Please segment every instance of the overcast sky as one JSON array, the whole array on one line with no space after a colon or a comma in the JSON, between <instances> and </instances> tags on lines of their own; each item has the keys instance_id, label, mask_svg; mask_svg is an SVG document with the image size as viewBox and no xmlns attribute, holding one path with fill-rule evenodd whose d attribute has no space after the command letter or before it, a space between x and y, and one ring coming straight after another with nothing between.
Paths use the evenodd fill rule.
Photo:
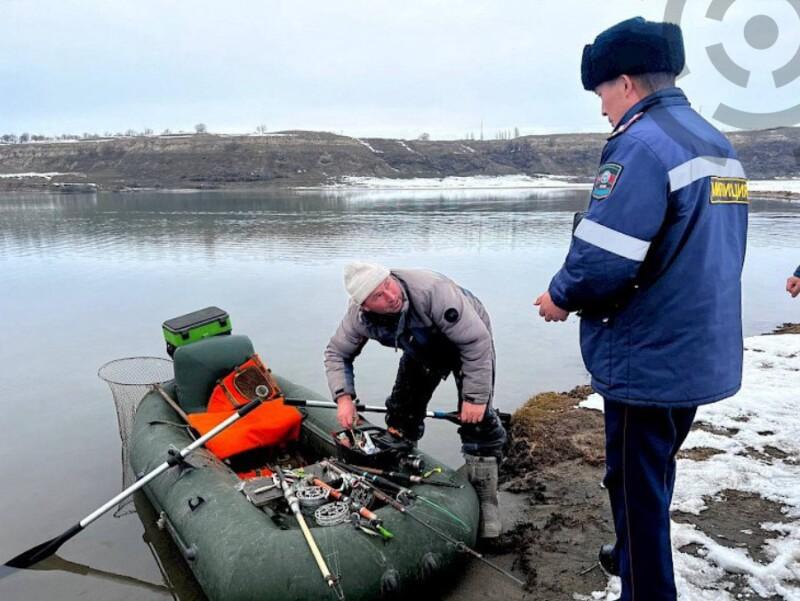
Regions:
<instances>
[{"instance_id":1,"label":"overcast sky","mask_svg":"<svg viewBox=\"0 0 800 601\"><path fill-rule=\"evenodd\" d=\"M482 120L486 138L492 138L497 130L519 128L521 134L609 130L595 95L582 90L579 71L582 47L611 24L636 15L663 21L668 0L485 0L481 1L413 0L242 1L168 0L0 0L0 133L78 133L154 129L190 130L200 121L212 132L251 132L261 123L271 130L315 129L360 136L413 138L426 131L436 138L455 138L470 132L479 135ZM789 62L800 47L800 17L791 5L797 0L737 0L719 22L705 16L709 7L731 4L731 0L689 0L682 21L691 73L679 82L697 108L710 119L721 101L742 110L766 112L790 109L800 98L800 81L776 89L771 72ZM705 48L722 42L730 60L752 73L746 89L731 83L712 65ZM756 49L749 41L775 42L770 48ZM773 39L770 22L779 24ZM672 0L673 10L683 2Z\"/></svg>"}]
</instances>

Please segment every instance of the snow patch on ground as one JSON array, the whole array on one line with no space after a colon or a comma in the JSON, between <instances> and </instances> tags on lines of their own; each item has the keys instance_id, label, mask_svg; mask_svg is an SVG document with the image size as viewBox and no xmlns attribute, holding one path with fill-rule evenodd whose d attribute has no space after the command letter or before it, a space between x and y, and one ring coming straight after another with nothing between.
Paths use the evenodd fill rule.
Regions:
<instances>
[{"instance_id":1,"label":"snow patch on ground","mask_svg":"<svg viewBox=\"0 0 800 601\"><path fill-rule=\"evenodd\" d=\"M383 151L378 150L373 147L367 142L363 140L356 138L355 138L357 142L366 147L372 152L376 154L383 154Z\"/></svg>"},{"instance_id":2,"label":"snow patch on ground","mask_svg":"<svg viewBox=\"0 0 800 601\"><path fill-rule=\"evenodd\" d=\"M500 200L524 200L545 195L551 200L560 194L566 196L575 190L590 189L592 185L576 182L575 178L545 175L537 176L517 175L513 176L486 176L406 179L398 178L383 178L348 176L338 178L327 185L306 187L295 187L294 190L301 193L310 192L351 200L386 201L410 200L417 201L437 200L458 201L484 200L488 198Z\"/></svg>"},{"instance_id":3,"label":"snow patch on ground","mask_svg":"<svg viewBox=\"0 0 800 601\"><path fill-rule=\"evenodd\" d=\"M793 178L789 179L761 180L748 180L748 188L750 192L787 192L800 194L800 178Z\"/></svg>"},{"instance_id":4,"label":"snow patch on ground","mask_svg":"<svg viewBox=\"0 0 800 601\"><path fill-rule=\"evenodd\" d=\"M56 176L71 175L76 175L73 173L49 172L27 172L25 173L20 173L0 174L0 178L41 178L49 180Z\"/></svg>"},{"instance_id":5,"label":"snow patch on ground","mask_svg":"<svg viewBox=\"0 0 800 601\"><path fill-rule=\"evenodd\" d=\"M418 153L408 146L404 141L400 140L397 140L401 147L402 147L412 154L418 154Z\"/></svg>"},{"instance_id":6,"label":"snow patch on ground","mask_svg":"<svg viewBox=\"0 0 800 601\"><path fill-rule=\"evenodd\" d=\"M578 403L578 407L583 408L601 411L603 411L603 398L599 394L595 393L590 395L587 399L582 401Z\"/></svg>"},{"instance_id":7,"label":"snow patch on ground","mask_svg":"<svg viewBox=\"0 0 800 601\"><path fill-rule=\"evenodd\" d=\"M459 189L500 189L558 188L587 189L592 187L592 183L577 183L574 178L563 176L541 175L534 176L520 175L510 175L506 176L476 176L462 177L454 176L442 178L419 178L401 179L347 176L341 178L336 182L328 185L327 188L355 188L409 190L432 189L438 190Z\"/></svg>"},{"instance_id":8,"label":"snow patch on ground","mask_svg":"<svg viewBox=\"0 0 800 601\"><path fill-rule=\"evenodd\" d=\"M792 601L800 600L800 422L798 415L800 395L800 335L750 337L745 340L743 384L741 391L732 398L699 408L696 423L705 429L693 429L685 443L683 449L707 447L723 451L702 461L680 458L672 510L698 514L707 508L706 499L718 498L721 491L732 489L758 495L763 498L783 505L787 520L781 523L753 525L776 534L763 545L769 563L761 563L752 558L745 549L722 546L695 525L672 522L673 551L678 597L681 601L731 601L735 598L729 591L731 574L740 575L753 595L763 598L773 596ZM611 578L605 591L597 591L588 596L575 594L573 599L583 601L616 599L620 591L619 579ZM594 393L579 406L602 411L602 397ZM680 552L689 543L699 546L697 555ZM774 454L763 454L771 448Z\"/></svg>"},{"instance_id":9,"label":"snow patch on ground","mask_svg":"<svg viewBox=\"0 0 800 601\"><path fill-rule=\"evenodd\" d=\"M251 133L246 135L248 137L294 137L296 134L278 133ZM228 137L239 137L239 134L233 134Z\"/></svg>"}]
</instances>

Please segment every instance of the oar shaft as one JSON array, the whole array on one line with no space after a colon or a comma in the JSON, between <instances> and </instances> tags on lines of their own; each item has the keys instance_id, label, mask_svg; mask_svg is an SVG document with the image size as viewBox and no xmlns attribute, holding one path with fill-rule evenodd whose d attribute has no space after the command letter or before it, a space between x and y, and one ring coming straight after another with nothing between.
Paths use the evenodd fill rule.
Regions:
<instances>
[{"instance_id":1,"label":"oar shaft","mask_svg":"<svg viewBox=\"0 0 800 601\"><path fill-rule=\"evenodd\" d=\"M285 398L283 402L287 405L294 406L333 409L339 408L335 402L315 400L305 399ZM387 408L383 406L364 405L356 402L355 406L357 410L362 411L384 413L388 412Z\"/></svg>"},{"instance_id":2,"label":"oar shaft","mask_svg":"<svg viewBox=\"0 0 800 601\"><path fill-rule=\"evenodd\" d=\"M299 407L305 407L335 409L339 407L335 402L306 399L284 398L284 404ZM433 411L425 411L425 417L437 419L443 419L460 425L460 420L457 412ZM364 405L356 402L355 407L358 411L381 413L387 413L388 409L384 406Z\"/></svg>"},{"instance_id":3,"label":"oar shaft","mask_svg":"<svg viewBox=\"0 0 800 601\"><path fill-rule=\"evenodd\" d=\"M167 460L144 476L135 483L121 492L60 535L36 546L11 559L5 566L19 568L26 568L54 554L63 544L105 513L171 467L178 464L189 454L232 424L258 407L262 402L262 398L256 398L230 416L206 434L178 452L174 452Z\"/></svg>"},{"instance_id":4,"label":"oar shaft","mask_svg":"<svg viewBox=\"0 0 800 601\"><path fill-rule=\"evenodd\" d=\"M262 402L256 399L219 424L207 433L193 442L133 484L87 516L79 522L82 528L87 526L112 508L170 468L180 462L184 458L250 411L249 406L254 404L253 408Z\"/></svg>"}]
</instances>

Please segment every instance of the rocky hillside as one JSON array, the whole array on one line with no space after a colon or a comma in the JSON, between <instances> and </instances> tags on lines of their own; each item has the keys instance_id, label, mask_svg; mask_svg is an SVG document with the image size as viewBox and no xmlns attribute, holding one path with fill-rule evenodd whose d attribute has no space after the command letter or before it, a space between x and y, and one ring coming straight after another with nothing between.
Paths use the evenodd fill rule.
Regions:
<instances>
[{"instance_id":1,"label":"rocky hillside","mask_svg":"<svg viewBox=\"0 0 800 601\"><path fill-rule=\"evenodd\" d=\"M42 142L0 145L0 189L56 188L65 189L183 188L256 187L267 185L315 185L343 176L365 176L394 178L524 174L570 175L588 179L593 176L605 137L601 134L570 134L527 136L501 141L411 141L371 138L361 139L321 132L289 131L277 134L255 135L225 135L203 134L118 138L65 142ZM730 135L751 177L757 179L800 176L800 127L735 133ZM54 174L50 177L2 177L3 174Z\"/></svg>"}]
</instances>

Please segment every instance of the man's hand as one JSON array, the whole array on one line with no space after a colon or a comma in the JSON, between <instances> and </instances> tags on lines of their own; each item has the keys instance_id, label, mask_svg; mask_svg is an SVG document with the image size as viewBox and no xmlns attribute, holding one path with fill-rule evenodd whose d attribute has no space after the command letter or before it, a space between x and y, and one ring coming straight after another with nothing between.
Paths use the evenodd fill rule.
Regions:
<instances>
[{"instance_id":1,"label":"man's hand","mask_svg":"<svg viewBox=\"0 0 800 601\"><path fill-rule=\"evenodd\" d=\"M351 395L343 395L337 398L337 420L343 428L352 428L355 424L357 420L357 411Z\"/></svg>"},{"instance_id":2,"label":"man's hand","mask_svg":"<svg viewBox=\"0 0 800 601\"><path fill-rule=\"evenodd\" d=\"M793 298L797 297L800 292L800 277L792 276L787 279L786 290Z\"/></svg>"},{"instance_id":3,"label":"man's hand","mask_svg":"<svg viewBox=\"0 0 800 601\"><path fill-rule=\"evenodd\" d=\"M465 400L462 403L460 418L462 424L474 423L478 423L482 421L486 410L486 404L476 404Z\"/></svg>"},{"instance_id":4,"label":"man's hand","mask_svg":"<svg viewBox=\"0 0 800 601\"><path fill-rule=\"evenodd\" d=\"M552 300L549 292L545 292L538 297L535 302L534 305L539 307L539 315L543 317L547 322L556 321L565 321L570 313L562 309L555 304Z\"/></svg>"}]
</instances>

